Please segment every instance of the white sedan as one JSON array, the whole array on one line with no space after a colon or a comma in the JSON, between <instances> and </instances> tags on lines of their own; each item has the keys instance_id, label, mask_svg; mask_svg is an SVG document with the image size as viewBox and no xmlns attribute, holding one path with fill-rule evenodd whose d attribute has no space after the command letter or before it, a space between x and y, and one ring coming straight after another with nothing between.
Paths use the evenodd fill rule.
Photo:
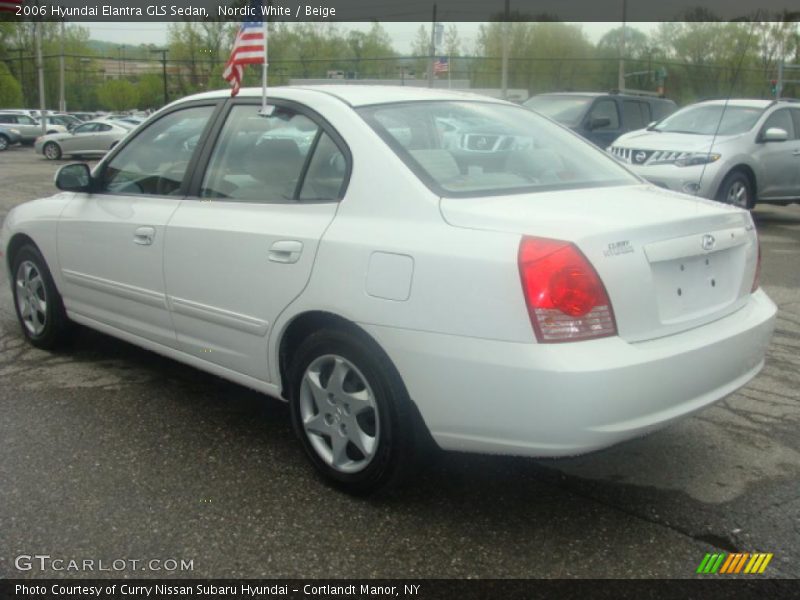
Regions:
<instances>
[{"instance_id":1,"label":"white sedan","mask_svg":"<svg viewBox=\"0 0 800 600\"><path fill-rule=\"evenodd\" d=\"M102 156L112 148L133 129L136 125L125 123L115 123L95 121L92 121L79 125L69 132L49 134L35 139L35 151L51 160L57 160L66 155L98 155Z\"/></svg>"},{"instance_id":2,"label":"white sedan","mask_svg":"<svg viewBox=\"0 0 800 600\"><path fill-rule=\"evenodd\" d=\"M13 286L16 311L25 336L37 347L52 348L63 341L77 322L290 402L293 424L312 463L327 480L352 493L367 493L397 480L410 469L429 435L444 450L560 457L599 449L653 430L710 405L747 383L762 368L777 309L759 286L759 243L747 211L655 188L576 135L522 107L478 96L423 89L358 86L272 88L269 111L261 113L259 89L201 94L171 104L123 140L91 171L83 164L62 166L55 184L64 192L18 206L4 220L0 241ZM480 153L443 145L440 124L455 121L481 124L474 133L509 140Z\"/></svg>"}]
</instances>

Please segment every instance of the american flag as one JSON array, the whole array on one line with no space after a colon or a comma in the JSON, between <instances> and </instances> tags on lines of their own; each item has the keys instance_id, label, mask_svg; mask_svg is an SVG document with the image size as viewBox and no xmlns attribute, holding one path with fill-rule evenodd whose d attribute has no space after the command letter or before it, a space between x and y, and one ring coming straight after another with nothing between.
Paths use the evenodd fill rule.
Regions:
<instances>
[{"instance_id":1,"label":"american flag","mask_svg":"<svg viewBox=\"0 0 800 600\"><path fill-rule=\"evenodd\" d=\"M23 0L0 0L0 11L5 11L12 12L16 13L17 9L23 2Z\"/></svg>"},{"instance_id":2,"label":"american flag","mask_svg":"<svg viewBox=\"0 0 800 600\"><path fill-rule=\"evenodd\" d=\"M435 73L441 73L449 71L449 57L440 57L435 60L433 67Z\"/></svg>"},{"instance_id":3,"label":"american flag","mask_svg":"<svg viewBox=\"0 0 800 600\"><path fill-rule=\"evenodd\" d=\"M260 21L245 21L241 26L237 34L230 57L223 70L223 78L229 82L232 87L231 95L236 96L240 89L245 65L252 64L261 64L265 63L266 43L264 23ZM260 5L257 10L260 15Z\"/></svg>"}]
</instances>

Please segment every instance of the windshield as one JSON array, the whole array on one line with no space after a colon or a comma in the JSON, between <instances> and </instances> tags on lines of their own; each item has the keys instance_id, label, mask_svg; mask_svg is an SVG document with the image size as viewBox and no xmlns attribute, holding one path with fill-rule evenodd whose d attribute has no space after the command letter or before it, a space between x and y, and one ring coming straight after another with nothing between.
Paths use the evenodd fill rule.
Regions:
<instances>
[{"instance_id":1,"label":"windshield","mask_svg":"<svg viewBox=\"0 0 800 600\"><path fill-rule=\"evenodd\" d=\"M591 97L573 96L543 95L541 96L534 96L525 102L524 106L568 126L573 126L578 125L586 109L593 99Z\"/></svg>"},{"instance_id":2,"label":"windshield","mask_svg":"<svg viewBox=\"0 0 800 600\"><path fill-rule=\"evenodd\" d=\"M363 107L357 111L422 181L440 196L475 196L616 185L636 184L640 181L609 156L581 138L531 111L520 107L480 101L449 101L445 102L414 102Z\"/></svg>"},{"instance_id":3,"label":"windshield","mask_svg":"<svg viewBox=\"0 0 800 600\"><path fill-rule=\"evenodd\" d=\"M652 129L657 131L703 135L732 135L744 133L752 129L763 112L764 108L752 107L715 105L696 105L687 107L678 111L655 125Z\"/></svg>"}]
</instances>

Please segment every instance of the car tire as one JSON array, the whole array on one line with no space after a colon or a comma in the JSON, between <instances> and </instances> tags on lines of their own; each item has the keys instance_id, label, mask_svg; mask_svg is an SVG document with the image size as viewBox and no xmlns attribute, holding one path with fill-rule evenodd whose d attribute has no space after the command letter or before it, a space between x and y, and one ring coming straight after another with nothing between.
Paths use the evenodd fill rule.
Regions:
<instances>
[{"instance_id":1,"label":"car tire","mask_svg":"<svg viewBox=\"0 0 800 600\"><path fill-rule=\"evenodd\" d=\"M61 158L62 154L61 148L54 142L47 142L44 146L42 150L45 157L50 160L57 160Z\"/></svg>"},{"instance_id":2,"label":"car tire","mask_svg":"<svg viewBox=\"0 0 800 600\"><path fill-rule=\"evenodd\" d=\"M0 151L4 151L7 150L10 144L10 139L6 136L2 134L0 134Z\"/></svg>"},{"instance_id":3,"label":"car tire","mask_svg":"<svg viewBox=\"0 0 800 600\"><path fill-rule=\"evenodd\" d=\"M66 314L62 298L56 287L46 262L38 249L33 244L23 245L14 255L11 264L12 292L16 314L26 338L36 347L51 350L61 347L69 340L71 332L71 323Z\"/></svg>"},{"instance_id":4,"label":"car tire","mask_svg":"<svg viewBox=\"0 0 800 600\"><path fill-rule=\"evenodd\" d=\"M743 171L733 171L727 175L720 186L717 196L718 201L748 210L753 208L755 204L754 191L752 183L749 177Z\"/></svg>"},{"instance_id":5,"label":"car tire","mask_svg":"<svg viewBox=\"0 0 800 600\"><path fill-rule=\"evenodd\" d=\"M366 495L390 490L405 479L416 463L416 425L411 403L398 373L386 354L367 335L338 329L318 331L306 338L299 346L289 370L290 408L293 426L311 463L328 484L353 495Z\"/></svg>"}]
</instances>

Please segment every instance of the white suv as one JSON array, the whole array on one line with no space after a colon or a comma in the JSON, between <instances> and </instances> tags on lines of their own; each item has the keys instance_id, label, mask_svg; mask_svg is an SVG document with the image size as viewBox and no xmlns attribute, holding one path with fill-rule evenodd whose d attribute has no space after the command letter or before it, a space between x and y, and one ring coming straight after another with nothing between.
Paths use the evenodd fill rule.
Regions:
<instances>
[{"instance_id":1,"label":"white suv","mask_svg":"<svg viewBox=\"0 0 800 600\"><path fill-rule=\"evenodd\" d=\"M659 186L732 204L741 208L753 208L757 202L784 204L800 201L800 104L787 100L714 100L690 105L643 130L631 132L618 138L609 149L611 154L641 176Z\"/></svg>"}]
</instances>

